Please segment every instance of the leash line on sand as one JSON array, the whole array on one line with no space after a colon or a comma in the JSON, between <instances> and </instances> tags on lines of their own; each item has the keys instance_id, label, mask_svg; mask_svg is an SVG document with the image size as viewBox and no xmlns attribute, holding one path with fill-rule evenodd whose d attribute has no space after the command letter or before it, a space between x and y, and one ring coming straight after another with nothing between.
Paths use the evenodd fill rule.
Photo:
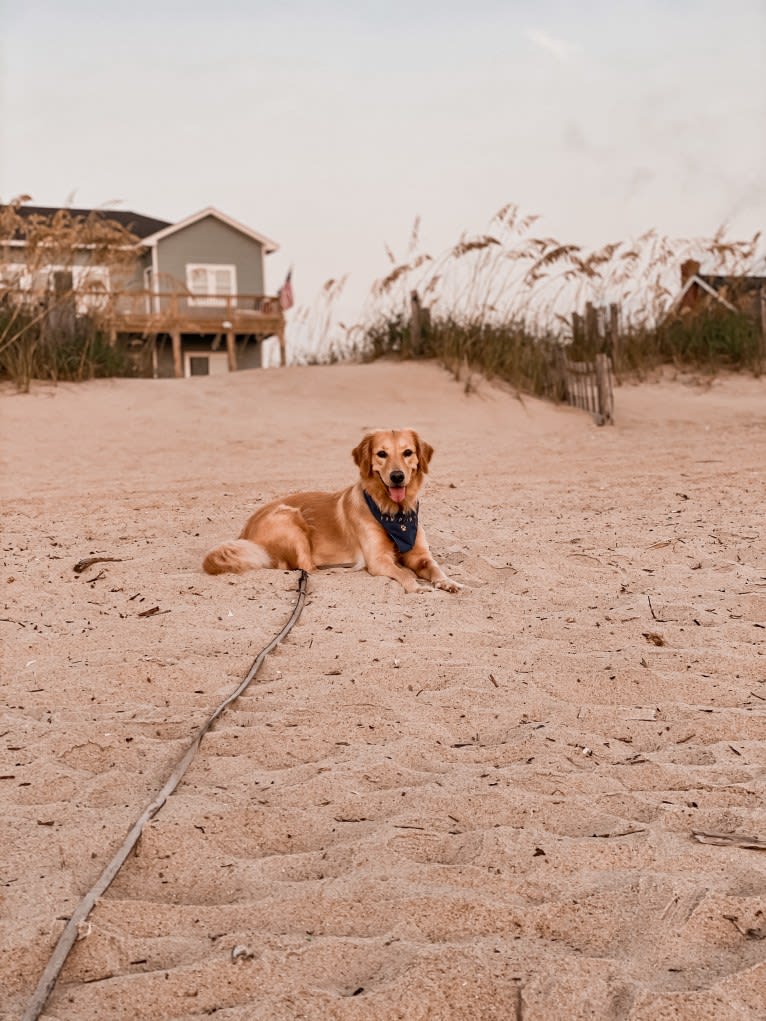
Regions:
<instances>
[{"instance_id":1,"label":"leash line on sand","mask_svg":"<svg viewBox=\"0 0 766 1021\"><path fill-rule=\"evenodd\" d=\"M75 909L62 932L21 1021L37 1021L45 1006L70 951L77 939L80 925L85 921L100 897L105 893L136 844L146 823L156 815L177 787L195 756L203 738L213 724L232 703L245 691L257 674L267 655L286 637L300 617L306 598L308 574L301 570L297 592L298 596L291 617L274 638L259 652L240 684L214 711L199 729L186 752L178 762L164 785L132 826L119 849L94 884Z\"/></svg>"}]
</instances>

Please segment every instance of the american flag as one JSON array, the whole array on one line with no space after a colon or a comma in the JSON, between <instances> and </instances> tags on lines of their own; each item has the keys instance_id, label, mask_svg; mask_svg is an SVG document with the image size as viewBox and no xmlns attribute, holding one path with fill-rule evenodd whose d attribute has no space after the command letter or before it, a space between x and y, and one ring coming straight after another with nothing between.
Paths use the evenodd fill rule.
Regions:
<instances>
[{"instance_id":1,"label":"american flag","mask_svg":"<svg viewBox=\"0 0 766 1021\"><path fill-rule=\"evenodd\" d=\"M293 306L294 302L291 280L292 272L292 267L288 272L284 282L278 292L278 296L281 309L285 311L289 309Z\"/></svg>"}]
</instances>

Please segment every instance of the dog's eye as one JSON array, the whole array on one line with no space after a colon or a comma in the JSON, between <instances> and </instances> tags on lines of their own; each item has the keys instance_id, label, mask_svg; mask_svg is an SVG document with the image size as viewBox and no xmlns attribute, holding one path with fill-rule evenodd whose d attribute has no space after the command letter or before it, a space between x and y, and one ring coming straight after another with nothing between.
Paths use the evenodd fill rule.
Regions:
<instances>
[{"instance_id":1,"label":"dog's eye","mask_svg":"<svg viewBox=\"0 0 766 1021\"><path fill-rule=\"evenodd\" d=\"M409 449L408 449L404 451L403 456L405 457L409 457L413 455L413 451Z\"/></svg>"},{"instance_id":2,"label":"dog's eye","mask_svg":"<svg viewBox=\"0 0 766 1021\"><path fill-rule=\"evenodd\" d=\"M382 459L386 459L387 453L384 451L378 451L376 456Z\"/></svg>"}]
</instances>

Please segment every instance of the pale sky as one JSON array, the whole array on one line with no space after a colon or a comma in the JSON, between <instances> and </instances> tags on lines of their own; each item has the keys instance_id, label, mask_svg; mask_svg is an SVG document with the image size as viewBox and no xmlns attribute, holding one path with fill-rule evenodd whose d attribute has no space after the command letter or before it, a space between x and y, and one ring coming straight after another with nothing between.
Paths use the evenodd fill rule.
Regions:
<instances>
[{"instance_id":1,"label":"pale sky","mask_svg":"<svg viewBox=\"0 0 766 1021\"><path fill-rule=\"evenodd\" d=\"M424 247L436 255L467 232L481 232L494 212L508 201L542 217L540 231L587 246L629 238L651 227L675 236L711 235L724 220L738 237L766 227L766 0L637 0L374 2L238 0L110 3L103 0L0 0L0 200L28 192L37 204L113 205L173 221L211 204L279 242L281 251L267 259L268 289L276 290L291 264L297 301L309 302L324 280L351 272L350 296L359 296L388 268L384 244L403 256L415 216L421 216Z\"/></svg>"}]
</instances>

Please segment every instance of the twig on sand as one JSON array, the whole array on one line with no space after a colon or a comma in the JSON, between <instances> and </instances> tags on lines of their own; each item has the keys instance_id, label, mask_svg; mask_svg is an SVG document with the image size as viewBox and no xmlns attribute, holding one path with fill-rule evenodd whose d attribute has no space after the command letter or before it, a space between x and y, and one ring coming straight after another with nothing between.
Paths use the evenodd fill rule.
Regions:
<instances>
[{"instance_id":1,"label":"twig on sand","mask_svg":"<svg viewBox=\"0 0 766 1021\"><path fill-rule=\"evenodd\" d=\"M753 837L742 834L733 834L711 833L700 831L692 831L692 836L701 843L723 846L732 846L747 849L766 850L766 840L758 837Z\"/></svg>"},{"instance_id":2,"label":"twig on sand","mask_svg":"<svg viewBox=\"0 0 766 1021\"><path fill-rule=\"evenodd\" d=\"M665 623L667 621L661 618L657 617L654 611L650 597L647 593L647 598L651 614L653 619L657 622Z\"/></svg>"},{"instance_id":3,"label":"twig on sand","mask_svg":"<svg viewBox=\"0 0 766 1021\"><path fill-rule=\"evenodd\" d=\"M634 834L646 832L646 828L636 828L612 833L611 832L603 833L595 833L591 834L591 837L596 838L615 838L622 837Z\"/></svg>"},{"instance_id":4,"label":"twig on sand","mask_svg":"<svg viewBox=\"0 0 766 1021\"><path fill-rule=\"evenodd\" d=\"M123 558L118 558L106 556L92 556L80 560L74 565L73 569L75 573L80 574L95 563L108 562L121 562Z\"/></svg>"},{"instance_id":5,"label":"twig on sand","mask_svg":"<svg viewBox=\"0 0 766 1021\"><path fill-rule=\"evenodd\" d=\"M755 927L744 927L740 924L738 916L729 914L725 914L721 917L731 922L740 934L746 938L761 940L766 938L766 927L762 926L757 928Z\"/></svg>"},{"instance_id":6,"label":"twig on sand","mask_svg":"<svg viewBox=\"0 0 766 1021\"><path fill-rule=\"evenodd\" d=\"M143 618L153 616L153 615L164 614L171 612L170 610L160 610L159 606L155 606L151 608L141 612L136 615L140 618Z\"/></svg>"}]
</instances>

